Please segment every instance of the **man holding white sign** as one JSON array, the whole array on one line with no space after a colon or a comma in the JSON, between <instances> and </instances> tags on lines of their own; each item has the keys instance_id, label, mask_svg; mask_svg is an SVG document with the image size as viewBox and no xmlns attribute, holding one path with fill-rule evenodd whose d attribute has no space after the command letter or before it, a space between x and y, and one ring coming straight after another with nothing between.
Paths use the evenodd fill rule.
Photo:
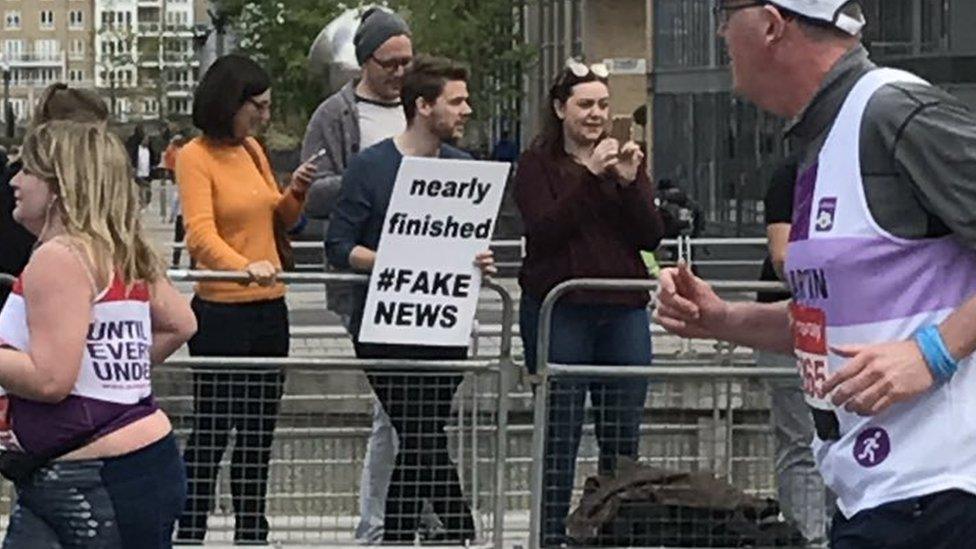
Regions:
<instances>
[{"instance_id":1,"label":"man holding white sign","mask_svg":"<svg viewBox=\"0 0 976 549\"><path fill-rule=\"evenodd\" d=\"M493 255L487 250L509 165L472 161L467 154L444 143L460 139L471 110L468 104L467 71L446 59L418 57L403 79L402 97L407 124L405 132L366 149L350 162L343 177L342 190L331 219L326 242L327 259L334 267L372 273L370 284L357 290L350 327L358 358L444 360L467 358L467 342L482 275L495 272ZM384 542L414 542L423 499L429 500L445 527L444 540L462 544L475 538L474 522L449 455L445 425L450 417L452 397L462 378L460 374L439 374L413 369L409 372L387 372L369 375L371 384L397 431L401 443L387 497Z\"/></svg>"}]
</instances>

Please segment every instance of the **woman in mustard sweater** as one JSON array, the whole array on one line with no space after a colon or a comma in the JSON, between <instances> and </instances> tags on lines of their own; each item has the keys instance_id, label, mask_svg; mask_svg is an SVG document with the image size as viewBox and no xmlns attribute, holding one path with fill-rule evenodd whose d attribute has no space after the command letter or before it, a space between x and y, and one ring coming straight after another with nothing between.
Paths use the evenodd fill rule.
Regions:
<instances>
[{"instance_id":1,"label":"woman in mustard sweater","mask_svg":"<svg viewBox=\"0 0 976 549\"><path fill-rule=\"evenodd\" d=\"M191 356L285 357L289 350L289 329L284 286L275 279L282 266L275 244L273 225L276 214L287 226L297 223L315 167L307 163L297 169L286 191L280 191L263 150L252 134L269 121L271 106L270 77L257 63L243 56L230 55L218 59L206 73L195 94L193 121L203 134L180 149L176 169L190 254L202 270L245 271L251 275L252 283L202 282L196 285L192 306L200 329L188 344ZM194 417L192 431L184 452L188 482L187 503L179 524L177 540L193 543L204 539L217 469L232 428L237 429L231 469L231 487L235 517L235 543L264 543L269 535L264 505L271 447L284 380L282 371L218 371L194 372Z\"/></svg>"}]
</instances>

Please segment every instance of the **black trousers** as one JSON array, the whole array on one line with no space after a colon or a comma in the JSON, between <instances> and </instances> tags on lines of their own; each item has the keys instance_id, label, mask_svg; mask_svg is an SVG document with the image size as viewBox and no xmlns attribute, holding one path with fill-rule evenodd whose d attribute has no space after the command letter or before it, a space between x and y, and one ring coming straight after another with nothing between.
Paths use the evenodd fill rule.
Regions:
<instances>
[{"instance_id":1,"label":"black trousers","mask_svg":"<svg viewBox=\"0 0 976 549\"><path fill-rule=\"evenodd\" d=\"M385 506L384 541L393 543L414 542L424 499L429 501L445 528L445 541L463 542L475 538L474 523L470 508L464 497L456 468L450 459L446 426L451 417L451 405L454 394L462 379L461 374L445 374L413 370L370 374L368 378L377 397L385 409L398 436L399 446ZM464 360L467 348L364 344L356 343L357 358L377 358Z\"/></svg>"},{"instance_id":2,"label":"black trousers","mask_svg":"<svg viewBox=\"0 0 976 549\"><path fill-rule=\"evenodd\" d=\"M183 242L186 234L183 215L181 214L175 217L174 228L174 242L178 243ZM182 249L174 246L172 254L172 268L178 268L180 265L182 253ZM190 258L190 270L195 269L196 263L192 256Z\"/></svg>"},{"instance_id":3,"label":"black trousers","mask_svg":"<svg viewBox=\"0 0 976 549\"><path fill-rule=\"evenodd\" d=\"M976 496L959 490L950 490L894 502L861 512L848 519L838 512L834 517L830 535L830 548L835 549L961 549L976 547Z\"/></svg>"},{"instance_id":4,"label":"black trousers","mask_svg":"<svg viewBox=\"0 0 976 549\"><path fill-rule=\"evenodd\" d=\"M269 526L265 516L267 484L272 443L285 377L280 370L247 370L230 366L231 372L219 372L220 366L207 371L193 373L194 411L192 430L184 452L188 483L186 506L179 523L177 539L189 541L201 540L205 537L208 513L211 508L218 468L232 429L236 430L231 466L231 488L235 517L235 541L263 541L267 539ZM285 299L239 304L225 304L209 302L194 297L192 304L198 323L198 332L189 342L190 355L196 356L261 357L286 357L289 350L289 327Z\"/></svg>"}]
</instances>

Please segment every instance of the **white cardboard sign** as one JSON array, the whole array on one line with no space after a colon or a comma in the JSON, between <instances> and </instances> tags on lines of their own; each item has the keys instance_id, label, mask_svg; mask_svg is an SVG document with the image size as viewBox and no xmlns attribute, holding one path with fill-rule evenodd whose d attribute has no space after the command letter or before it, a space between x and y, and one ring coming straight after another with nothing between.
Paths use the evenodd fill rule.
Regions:
<instances>
[{"instance_id":1,"label":"white cardboard sign","mask_svg":"<svg viewBox=\"0 0 976 549\"><path fill-rule=\"evenodd\" d=\"M510 168L509 163L413 157L405 157L397 175L370 279L359 338L362 342L396 344L467 346L481 288L481 273L474 263L475 255L488 249Z\"/></svg>"}]
</instances>

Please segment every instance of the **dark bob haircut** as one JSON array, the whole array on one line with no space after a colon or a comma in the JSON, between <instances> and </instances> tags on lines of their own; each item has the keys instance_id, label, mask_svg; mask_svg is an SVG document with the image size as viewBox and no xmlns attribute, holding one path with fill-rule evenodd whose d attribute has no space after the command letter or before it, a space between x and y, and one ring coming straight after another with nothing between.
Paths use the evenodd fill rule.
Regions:
<instances>
[{"instance_id":1,"label":"dark bob haircut","mask_svg":"<svg viewBox=\"0 0 976 549\"><path fill-rule=\"evenodd\" d=\"M442 93L446 83L450 81L468 81L468 70L462 65L448 58L421 55L414 59L404 76L401 94L402 101L406 119L409 122L413 120L416 114L417 108L416 102L418 98L422 98L428 103L434 103Z\"/></svg>"},{"instance_id":2,"label":"dark bob haircut","mask_svg":"<svg viewBox=\"0 0 976 549\"><path fill-rule=\"evenodd\" d=\"M194 125L202 131L204 135L212 139L223 140L233 138L233 119L242 106L250 99L267 91L271 84L269 74L257 63L244 55L232 54L217 59L204 75L195 92L192 119Z\"/></svg>"}]
</instances>

